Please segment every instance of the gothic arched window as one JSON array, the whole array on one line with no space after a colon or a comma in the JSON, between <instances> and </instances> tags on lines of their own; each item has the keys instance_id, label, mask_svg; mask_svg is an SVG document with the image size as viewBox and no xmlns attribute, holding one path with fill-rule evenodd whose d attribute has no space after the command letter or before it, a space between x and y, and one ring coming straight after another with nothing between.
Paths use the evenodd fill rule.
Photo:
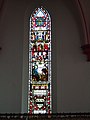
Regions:
<instances>
[{"instance_id":1,"label":"gothic arched window","mask_svg":"<svg viewBox=\"0 0 90 120\"><path fill-rule=\"evenodd\" d=\"M34 12L31 14L30 21L29 39L29 82L28 87L29 85L28 94L28 113L33 114L50 114L52 111L52 107L51 102L52 104L51 87L51 19L49 14L46 9L45 9L42 7L38 8L36 8Z\"/></svg>"}]
</instances>

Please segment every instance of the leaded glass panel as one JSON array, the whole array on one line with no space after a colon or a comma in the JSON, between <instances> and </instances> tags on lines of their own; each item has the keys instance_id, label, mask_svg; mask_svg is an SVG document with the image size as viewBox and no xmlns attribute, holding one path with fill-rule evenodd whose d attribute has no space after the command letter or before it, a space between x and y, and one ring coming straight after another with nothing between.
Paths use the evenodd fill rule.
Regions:
<instances>
[{"instance_id":1,"label":"leaded glass panel","mask_svg":"<svg viewBox=\"0 0 90 120\"><path fill-rule=\"evenodd\" d=\"M28 87L29 85L28 94L28 113L33 114L50 114L52 109L51 106L51 87L51 19L49 14L45 8L41 7L36 9L35 10L32 14L30 18L30 22L29 39L29 82Z\"/></svg>"}]
</instances>

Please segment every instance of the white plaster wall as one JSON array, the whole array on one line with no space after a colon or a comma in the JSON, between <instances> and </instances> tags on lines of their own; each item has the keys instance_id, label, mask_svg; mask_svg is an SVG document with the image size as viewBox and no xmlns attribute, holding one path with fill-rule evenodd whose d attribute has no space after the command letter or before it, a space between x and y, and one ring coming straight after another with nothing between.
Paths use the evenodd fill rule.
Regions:
<instances>
[{"instance_id":1,"label":"white plaster wall","mask_svg":"<svg viewBox=\"0 0 90 120\"><path fill-rule=\"evenodd\" d=\"M33 10L41 5L43 5L49 12L51 16L52 20L52 66L53 98L53 112L85 112L90 111L90 96L89 92L90 88L90 72L89 74L90 67L90 63L85 61L87 60L86 59L81 50L81 42L80 37L81 33L79 33L79 27L70 6L73 5L71 0L70 0L67 5L67 0L60 0L54 1L50 0L46 0L42 2L42 0L37 0L36 2L32 0L6 0L4 11L2 17L0 21L0 45L2 46L2 50L0 52L0 112L21 112L22 100L22 95L23 69L23 45L24 37L25 13L28 7L29 7L30 13L31 14ZM23 103L25 108L24 112L26 112L26 108L25 106L26 102L24 101ZM71 8L75 9L74 7Z\"/></svg>"}]
</instances>

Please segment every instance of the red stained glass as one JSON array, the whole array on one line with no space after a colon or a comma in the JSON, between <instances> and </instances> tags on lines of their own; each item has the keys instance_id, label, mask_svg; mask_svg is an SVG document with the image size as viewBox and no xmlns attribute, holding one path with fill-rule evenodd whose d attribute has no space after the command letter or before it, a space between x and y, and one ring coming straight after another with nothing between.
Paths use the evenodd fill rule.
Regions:
<instances>
[{"instance_id":1,"label":"red stained glass","mask_svg":"<svg viewBox=\"0 0 90 120\"><path fill-rule=\"evenodd\" d=\"M36 8L34 12L32 14L30 18L30 23L29 46L29 80L28 103L28 113L33 114L50 114L52 109L51 102L51 67L51 19L49 14L46 9L45 9L42 7L38 8Z\"/></svg>"}]
</instances>

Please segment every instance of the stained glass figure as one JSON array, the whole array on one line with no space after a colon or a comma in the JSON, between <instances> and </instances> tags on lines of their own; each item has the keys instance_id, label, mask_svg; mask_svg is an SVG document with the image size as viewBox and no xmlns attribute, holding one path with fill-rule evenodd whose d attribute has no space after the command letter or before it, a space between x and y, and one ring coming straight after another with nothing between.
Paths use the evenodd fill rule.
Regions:
<instances>
[{"instance_id":1,"label":"stained glass figure","mask_svg":"<svg viewBox=\"0 0 90 120\"><path fill-rule=\"evenodd\" d=\"M29 40L29 82L28 99L28 113L33 114L50 114L52 111L52 107L51 102L52 104L51 97L52 97L51 94L51 19L49 14L45 8L41 7L36 9L35 10L32 14L30 18L30 23Z\"/></svg>"}]
</instances>

